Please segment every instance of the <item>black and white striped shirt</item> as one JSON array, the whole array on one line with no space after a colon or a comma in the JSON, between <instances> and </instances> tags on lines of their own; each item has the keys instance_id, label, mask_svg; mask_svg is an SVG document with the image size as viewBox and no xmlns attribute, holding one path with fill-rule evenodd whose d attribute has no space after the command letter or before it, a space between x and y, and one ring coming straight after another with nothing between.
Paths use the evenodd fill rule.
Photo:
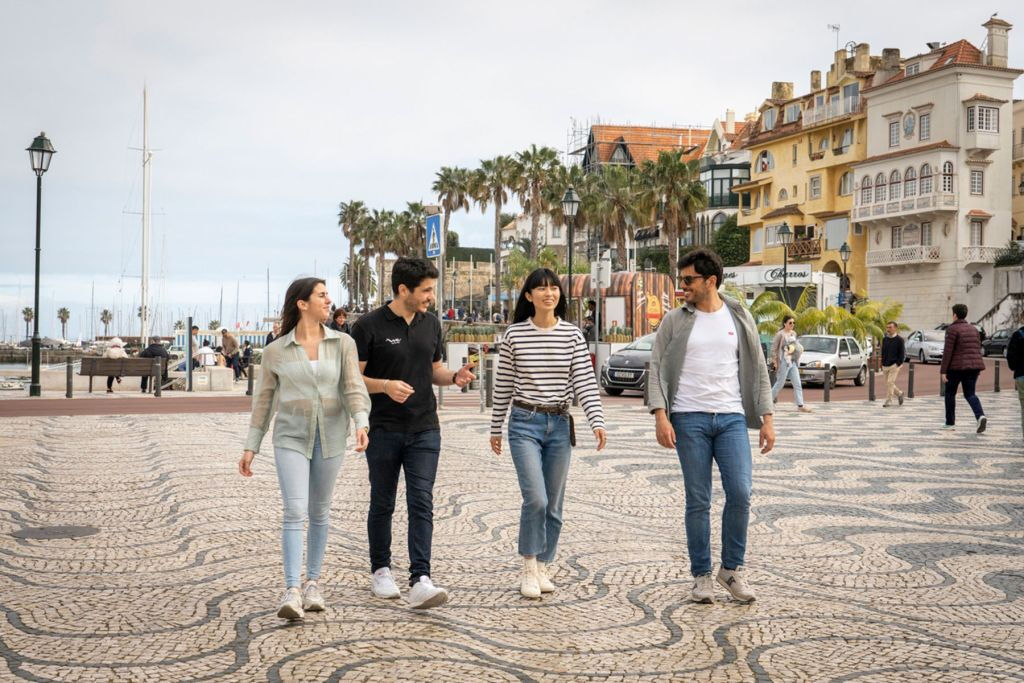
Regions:
<instances>
[{"instance_id":1,"label":"black and white striped shirt","mask_svg":"<svg viewBox=\"0 0 1024 683\"><path fill-rule=\"evenodd\" d=\"M571 401L574 389L592 429L605 428L604 416L589 350L581 331L575 326L560 319L554 327L547 329L537 327L531 319L509 326L500 344L499 359L494 391L491 436L499 436L512 398L536 405L551 406Z\"/></svg>"}]
</instances>

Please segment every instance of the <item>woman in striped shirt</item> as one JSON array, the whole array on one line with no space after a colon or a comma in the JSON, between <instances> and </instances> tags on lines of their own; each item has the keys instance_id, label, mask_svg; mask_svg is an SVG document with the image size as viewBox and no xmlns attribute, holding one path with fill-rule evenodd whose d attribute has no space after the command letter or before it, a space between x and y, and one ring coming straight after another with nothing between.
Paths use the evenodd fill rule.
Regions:
<instances>
[{"instance_id":1,"label":"woman in striped shirt","mask_svg":"<svg viewBox=\"0 0 1024 683\"><path fill-rule=\"evenodd\" d=\"M569 408L574 390L597 440L597 449L601 451L606 442L603 412L588 348L580 329L564 320L566 305L558 275L543 267L532 272L523 285L510 326L501 341L494 394L490 444L496 455L502 452L502 426L511 401L508 431L510 448L523 498L518 545L524 564L520 590L524 597L539 598L542 593L555 591L545 567L554 557L562 524L562 507L574 436Z\"/></svg>"}]
</instances>

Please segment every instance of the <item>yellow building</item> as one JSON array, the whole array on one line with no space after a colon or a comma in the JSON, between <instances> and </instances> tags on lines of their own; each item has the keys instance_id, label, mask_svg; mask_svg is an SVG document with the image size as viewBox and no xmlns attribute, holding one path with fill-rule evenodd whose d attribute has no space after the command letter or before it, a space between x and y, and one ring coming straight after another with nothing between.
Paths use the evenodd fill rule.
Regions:
<instances>
[{"instance_id":1,"label":"yellow building","mask_svg":"<svg viewBox=\"0 0 1024 683\"><path fill-rule=\"evenodd\" d=\"M740 195L739 225L750 229L751 265L782 265L784 257L778 230L785 223L794 236L786 254L789 264L810 265L811 270L842 276L844 266L839 250L845 242L851 250L847 266L848 289L855 293L868 290L865 256L867 249L865 230L851 220L855 182L851 164L866 158L867 129L864 104L860 94L886 57L871 57L868 44L860 44L851 52L838 50L823 86L819 70L810 72L810 92L795 98L792 83L773 82L771 97L760 106L757 128L745 146L751 153L751 181L731 188ZM790 301L794 301L802 285L791 286Z\"/></svg>"},{"instance_id":2,"label":"yellow building","mask_svg":"<svg viewBox=\"0 0 1024 683\"><path fill-rule=\"evenodd\" d=\"M1012 166L1012 231L1013 239L1019 240L1024 239L1024 100L1018 100L1013 103Z\"/></svg>"}]
</instances>

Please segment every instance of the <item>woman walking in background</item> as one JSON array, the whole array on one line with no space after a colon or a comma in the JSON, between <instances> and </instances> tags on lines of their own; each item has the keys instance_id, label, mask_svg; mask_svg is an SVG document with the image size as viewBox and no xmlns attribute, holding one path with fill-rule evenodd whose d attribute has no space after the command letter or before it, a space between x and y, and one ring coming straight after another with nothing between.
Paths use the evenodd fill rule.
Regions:
<instances>
[{"instance_id":1,"label":"woman walking in background","mask_svg":"<svg viewBox=\"0 0 1024 683\"><path fill-rule=\"evenodd\" d=\"M777 374L775 383L772 389L772 399L776 401L788 378L793 389L795 402L800 412L808 413L813 412L804 402L798 364L802 350L795 332L795 319L793 315L784 315L782 328L774 337L771 350L770 365Z\"/></svg>"},{"instance_id":2,"label":"woman walking in background","mask_svg":"<svg viewBox=\"0 0 1024 683\"><path fill-rule=\"evenodd\" d=\"M277 614L283 619L301 619L306 611L322 611L325 604L318 585L327 540L331 497L346 446L350 416L355 421L355 451L364 451L368 444L368 414L370 401L360 373L356 348L353 338L325 327L331 307L324 280L308 277L292 282L287 291L282 312L281 336L264 350L258 384L253 398L250 430L238 470L244 477L252 477L252 465L276 408L277 412L273 436L276 469L283 500L282 548L286 590ZM300 571L303 552L303 528L308 513L309 521L306 554L306 585L300 591Z\"/></svg>"},{"instance_id":3,"label":"woman walking in background","mask_svg":"<svg viewBox=\"0 0 1024 683\"><path fill-rule=\"evenodd\" d=\"M555 591L546 567L554 558L562 524L562 507L572 447L575 443L573 420L569 412L573 391L578 396L601 451L606 443L603 411L587 345L580 330L564 320L566 305L558 276L550 270L542 268L531 272L522 288L510 326L501 341L492 415L490 445L495 454L502 454L501 429L511 402L508 430L509 444L523 499L521 511L518 551L524 562L519 592L526 598L540 598L542 593Z\"/></svg>"}]
</instances>

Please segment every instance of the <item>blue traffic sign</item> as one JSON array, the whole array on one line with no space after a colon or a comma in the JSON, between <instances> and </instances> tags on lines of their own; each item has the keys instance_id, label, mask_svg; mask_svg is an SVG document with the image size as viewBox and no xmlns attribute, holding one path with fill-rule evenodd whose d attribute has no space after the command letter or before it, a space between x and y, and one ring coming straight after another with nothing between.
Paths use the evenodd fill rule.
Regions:
<instances>
[{"instance_id":1,"label":"blue traffic sign","mask_svg":"<svg viewBox=\"0 0 1024 683\"><path fill-rule=\"evenodd\" d=\"M437 258L441 256L441 218L439 214L434 214L426 217L426 254L427 258Z\"/></svg>"}]
</instances>

